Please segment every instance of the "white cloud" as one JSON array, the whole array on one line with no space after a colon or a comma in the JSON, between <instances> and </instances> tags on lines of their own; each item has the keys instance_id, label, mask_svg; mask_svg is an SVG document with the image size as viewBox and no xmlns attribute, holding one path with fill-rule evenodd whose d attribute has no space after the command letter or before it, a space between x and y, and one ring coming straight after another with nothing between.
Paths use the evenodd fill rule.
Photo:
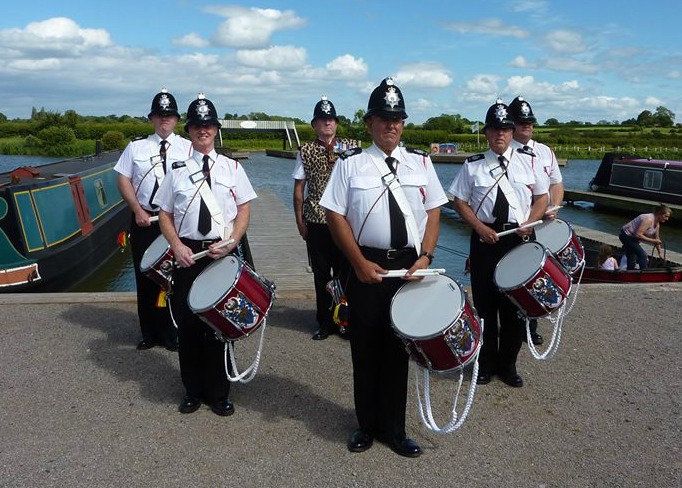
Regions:
<instances>
[{"instance_id":1,"label":"white cloud","mask_svg":"<svg viewBox=\"0 0 682 488\"><path fill-rule=\"evenodd\" d=\"M345 54L334 59L325 66L330 76L337 79L352 80L365 77L368 71L368 67L363 58L357 58L349 54Z\"/></svg>"},{"instance_id":2,"label":"white cloud","mask_svg":"<svg viewBox=\"0 0 682 488\"><path fill-rule=\"evenodd\" d=\"M240 64L250 67L271 70L278 70L293 71L305 65L307 54L304 48L289 46L274 46L267 49L253 50L239 50L236 54L236 58Z\"/></svg>"},{"instance_id":3,"label":"white cloud","mask_svg":"<svg viewBox=\"0 0 682 488\"><path fill-rule=\"evenodd\" d=\"M84 29L72 20L64 17L56 17L47 20L28 24L25 29L12 28L0 31L0 47L19 53L49 54L56 57L72 57L80 55L88 51L108 47L112 45L108 32L102 29Z\"/></svg>"},{"instance_id":4,"label":"white cloud","mask_svg":"<svg viewBox=\"0 0 682 488\"><path fill-rule=\"evenodd\" d=\"M430 62L422 62L411 64L403 65L398 71L395 76L397 84L415 87L430 88L442 88L451 85L453 80L444 67L438 63Z\"/></svg>"},{"instance_id":5,"label":"white cloud","mask_svg":"<svg viewBox=\"0 0 682 488\"><path fill-rule=\"evenodd\" d=\"M553 51L561 53L569 53L574 54L586 52L587 47L581 34L577 32L568 30L558 30L548 33L545 39L548 41L548 45Z\"/></svg>"},{"instance_id":6,"label":"white cloud","mask_svg":"<svg viewBox=\"0 0 682 488\"><path fill-rule=\"evenodd\" d=\"M512 67L522 69L529 69L534 67L532 63L531 63L523 56L518 56L512 60L509 64Z\"/></svg>"},{"instance_id":7,"label":"white cloud","mask_svg":"<svg viewBox=\"0 0 682 488\"><path fill-rule=\"evenodd\" d=\"M296 29L305 25L307 21L299 17L291 10L282 11L273 9L249 8L238 6L208 6L203 11L228 18L219 25L216 32L211 38L211 42L217 46L251 49L264 48L271 44L271 37L276 31Z\"/></svg>"},{"instance_id":8,"label":"white cloud","mask_svg":"<svg viewBox=\"0 0 682 488\"><path fill-rule=\"evenodd\" d=\"M456 22L445 23L446 29L455 31L461 34L482 34L488 36L493 36L512 37L521 39L529 36L529 32L521 27L511 25L499 19L494 18L490 19L485 19L478 22L464 22L460 23Z\"/></svg>"},{"instance_id":9,"label":"white cloud","mask_svg":"<svg viewBox=\"0 0 682 488\"><path fill-rule=\"evenodd\" d=\"M175 45L193 48L201 48L209 46L209 42L201 37L195 33L190 33L178 38L174 39L170 42Z\"/></svg>"},{"instance_id":10,"label":"white cloud","mask_svg":"<svg viewBox=\"0 0 682 488\"><path fill-rule=\"evenodd\" d=\"M482 74L478 74L465 84L465 90L475 96L478 95L483 95L485 99L489 99L497 94L499 90L498 87L498 82L500 81L500 77L496 75Z\"/></svg>"},{"instance_id":11,"label":"white cloud","mask_svg":"<svg viewBox=\"0 0 682 488\"><path fill-rule=\"evenodd\" d=\"M549 70L553 71L574 73L591 74L597 73L601 71L601 67L591 62L577 59L570 57L551 57L537 62L537 66Z\"/></svg>"}]
</instances>

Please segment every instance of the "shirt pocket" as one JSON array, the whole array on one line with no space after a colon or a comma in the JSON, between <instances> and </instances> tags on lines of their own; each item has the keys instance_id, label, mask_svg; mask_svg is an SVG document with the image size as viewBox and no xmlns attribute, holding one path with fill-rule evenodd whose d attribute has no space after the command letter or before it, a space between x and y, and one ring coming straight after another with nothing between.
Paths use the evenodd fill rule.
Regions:
<instances>
[{"instance_id":1,"label":"shirt pocket","mask_svg":"<svg viewBox=\"0 0 682 488\"><path fill-rule=\"evenodd\" d=\"M384 186L380 177L372 176L355 176L350 178L349 183L350 188L349 197L349 202L350 208L354 208L362 214L366 214L375 203L381 196Z\"/></svg>"},{"instance_id":2,"label":"shirt pocket","mask_svg":"<svg viewBox=\"0 0 682 488\"><path fill-rule=\"evenodd\" d=\"M425 190L428 184L428 178L423 174L410 174L406 175L400 176L400 184L410 202L419 202L424 203L426 196Z\"/></svg>"}]
</instances>

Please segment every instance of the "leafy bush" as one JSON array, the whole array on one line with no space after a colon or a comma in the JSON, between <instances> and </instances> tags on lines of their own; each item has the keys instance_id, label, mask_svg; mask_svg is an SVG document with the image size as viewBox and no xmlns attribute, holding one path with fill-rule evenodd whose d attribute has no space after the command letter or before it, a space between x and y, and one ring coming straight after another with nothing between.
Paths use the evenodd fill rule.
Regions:
<instances>
[{"instance_id":1,"label":"leafy bush","mask_svg":"<svg viewBox=\"0 0 682 488\"><path fill-rule=\"evenodd\" d=\"M122 148L126 145L124 134L119 131L108 131L103 134L101 139L102 143L102 149L106 151L116 149Z\"/></svg>"},{"instance_id":2,"label":"leafy bush","mask_svg":"<svg viewBox=\"0 0 682 488\"><path fill-rule=\"evenodd\" d=\"M63 126L50 126L50 127L40 130L37 135L38 139L40 139L45 147L50 148L50 147L67 146L75 142L76 138L73 129Z\"/></svg>"}]
</instances>

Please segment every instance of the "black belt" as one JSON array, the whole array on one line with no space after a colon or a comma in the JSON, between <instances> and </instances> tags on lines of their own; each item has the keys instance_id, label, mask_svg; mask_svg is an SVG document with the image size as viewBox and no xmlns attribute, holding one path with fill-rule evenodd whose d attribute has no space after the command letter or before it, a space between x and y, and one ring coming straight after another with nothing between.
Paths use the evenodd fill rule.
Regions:
<instances>
[{"instance_id":1,"label":"black belt","mask_svg":"<svg viewBox=\"0 0 682 488\"><path fill-rule=\"evenodd\" d=\"M360 246L360 249L364 256L370 259L389 259L389 260L401 258L407 256L411 254L416 257L416 249L411 247L407 248L395 249L383 249L375 248L364 246Z\"/></svg>"},{"instance_id":2,"label":"black belt","mask_svg":"<svg viewBox=\"0 0 682 488\"><path fill-rule=\"evenodd\" d=\"M518 228L520 224L516 223L500 223L502 224L494 223L485 223L485 225L491 228L497 232L500 232L512 229Z\"/></svg>"},{"instance_id":3,"label":"black belt","mask_svg":"<svg viewBox=\"0 0 682 488\"><path fill-rule=\"evenodd\" d=\"M220 241L220 239L196 240L191 239L182 237L180 238L181 242L190 248L194 252L196 252L207 249L212 245Z\"/></svg>"}]
</instances>

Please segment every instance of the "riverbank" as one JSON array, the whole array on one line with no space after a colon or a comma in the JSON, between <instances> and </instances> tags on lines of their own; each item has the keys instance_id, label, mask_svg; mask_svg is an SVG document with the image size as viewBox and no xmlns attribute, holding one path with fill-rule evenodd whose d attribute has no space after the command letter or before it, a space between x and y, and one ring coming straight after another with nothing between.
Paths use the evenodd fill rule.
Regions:
<instances>
[{"instance_id":1,"label":"riverbank","mask_svg":"<svg viewBox=\"0 0 682 488\"><path fill-rule=\"evenodd\" d=\"M335 336L325 341L309 340L315 328L313 301L277 300L270 314L260 370L252 383L232 387L236 413L228 418L217 417L205 406L190 416L176 412L182 393L176 355L163 349L135 350L139 336L134 302L118 301L117 294L104 294L103 302L24 304L0 307L0 381L2 385L0 420L3 441L0 450L0 486L164 486L321 487L450 487L464 479L469 487L679 486L682 475L682 418L679 411L682 391L677 365L680 356L678 300L682 285L628 286L595 285L581 288L577 303L566 320L560 348L553 361L534 361L525 346L518 361L525 387L513 390L497 380L478 388L471 413L461 429L445 436L433 434L422 426L415 402L414 377L410 376L407 429L425 452L418 460L399 457L380 443L361 455L346 451L346 436L355 427L349 344ZM433 408L442 425L449 414L454 382L439 377L433 386ZM251 343L238 342L239 364L248 364ZM540 321L540 330L547 336L548 322Z\"/></svg>"}]
</instances>

